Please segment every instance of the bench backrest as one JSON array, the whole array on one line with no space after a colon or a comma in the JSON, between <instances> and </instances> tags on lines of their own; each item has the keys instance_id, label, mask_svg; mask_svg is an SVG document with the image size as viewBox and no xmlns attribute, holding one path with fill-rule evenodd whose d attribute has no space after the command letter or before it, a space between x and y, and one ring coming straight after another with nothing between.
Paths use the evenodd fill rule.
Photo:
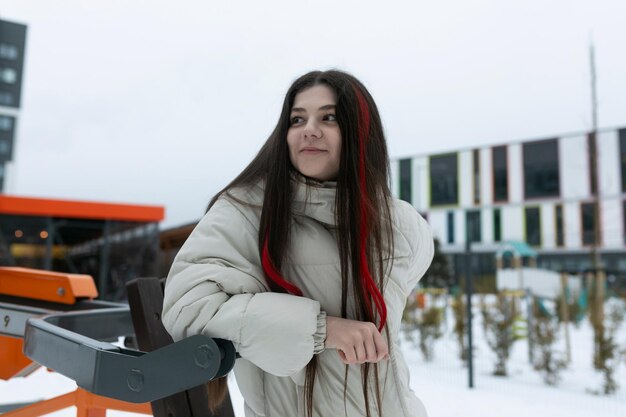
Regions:
<instances>
[{"instance_id":1,"label":"bench backrest","mask_svg":"<svg viewBox=\"0 0 626 417\"><path fill-rule=\"evenodd\" d=\"M169 344L173 343L173 339L165 329L161 321L161 314L163 306L163 295L164 281L156 278L140 278L129 282L127 286L128 299L136 337L137 347L144 352L152 351ZM207 388L203 385L151 403L154 417L235 417L229 394L215 414L211 413L208 407Z\"/></svg>"}]
</instances>

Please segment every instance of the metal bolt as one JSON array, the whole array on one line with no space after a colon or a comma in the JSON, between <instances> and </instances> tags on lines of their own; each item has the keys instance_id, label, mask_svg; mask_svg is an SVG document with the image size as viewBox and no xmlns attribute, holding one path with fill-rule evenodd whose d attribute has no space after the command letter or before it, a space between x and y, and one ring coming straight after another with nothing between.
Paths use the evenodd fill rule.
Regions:
<instances>
[{"instance_id":1,"label":"metal bolt","mask_svg":"<svg viewBox=\"0 0 626 417\"><path fill-rule=\"evenodd\" d=\"M209 346L205 344L199 346L196 350L194 354L194 358L196 365L204 369L208 368L213 360L213 356L214 356L213 352Z\"/></svg>"},{"instance_id":2,"label":"metal bolt","mask_svg":"<svg viewBox=\"0 0 626 417\"><path fill-rule=\"evenodd\" d=\"M63 287L59 287L57 290L57 294L62 297L63 296L65 295L65 289Z\"/></svg>"},{"instance_id":3,"label":"metal bolt","mask_svg":"<svg viewBox=\"0 0 626 417\"><path fill-rule=\"evenodd\" d=\"M129 388L133 391L138 392L142 390L144 383L144 378L143 374L140 370L136 369L131 369L128 375L127 380L127 384Z\"/></svg>"}]
</instances>

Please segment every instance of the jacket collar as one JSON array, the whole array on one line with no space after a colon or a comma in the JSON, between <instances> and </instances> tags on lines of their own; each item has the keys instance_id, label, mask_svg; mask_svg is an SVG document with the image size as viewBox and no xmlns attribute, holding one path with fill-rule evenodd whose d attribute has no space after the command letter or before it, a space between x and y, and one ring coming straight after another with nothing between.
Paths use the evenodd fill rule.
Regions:
<instances>
[{"instance_id":1,"label":"jacket collar","mask_svg":"<svg viewBox=\"0 0 626 417\"><path fill-rule=\"evenodd\" d=\"M294 196L292 209L295 215L299 215L311 218L327 225L335 226L336 222L335 217L335 212L336 182L332 181L319 182L295 173L292 177L292 184Z\"/></svg>"},{"instance_id":2,"label":"jacket collar","mask_svg":"<svg viewBox=\"0 0 626 417\"><path fill-rule=\"evenodd\" d=\"M332 227L336 226L335 213L335 199L337 188L336 182L332 181L327 181L321 182L305 177L298 173L291 174L291 183L293 195L292 210L294 215L307 217ZM242 196L238 198L232 190L228 194L237 201L254 206L260 209L262 206L265 184L265 180L261 179L252 189L253 191L244 197Z\"/></svg>"}]
</instances>

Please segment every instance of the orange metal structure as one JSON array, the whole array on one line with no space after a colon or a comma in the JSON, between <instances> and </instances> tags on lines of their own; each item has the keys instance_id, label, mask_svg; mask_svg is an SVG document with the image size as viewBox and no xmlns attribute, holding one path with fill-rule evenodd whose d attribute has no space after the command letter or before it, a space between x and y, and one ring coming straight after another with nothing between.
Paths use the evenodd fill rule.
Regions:
<instances>
[{"instance_id":1,"label":"orange metal structure","mask_svg":"<svg viewBox=\"0 0 626 417\"><path fill-rule=\"evenodd\" d=\"M98 296L98 292L91 276L87 275L63 273L39 270L17 267L0 267L0 294L12 296L39 300L63 304L74 304L78 298L94 299Z\"/></svg>"},{"instance_id":2,"label":"orange metal structure","mask_svg":"<svg viewBox=\"0 0 626 417\"><path fill-rule=\"evenodd\" d=\"M79 201L19 197L4 195L0 195L0 214L31 216L92 219L106 219L124 221L149 222L161 221L164 217L164 208L157 206L146 206Z\"/></svg>"},{"instance_id":3,"label":"orange metal structure","mask_svg":"<svg viewBox=\"0 0 626 417\"><path fill-rule=\"evenodd\" d=\"M91 276L85 275L62 273L15 267L0 267L0 295L32 299L67 305L75 304L78 299L92 299L97 297L98 292ZM21 417L32 417L46 414L72 406L77 408L77 417L105 417L107 408L123 411L148 414L152 414L150 404L134 404L99 396L78 388L76 391L15 410L3 413L2 416ZM0 378L7 379L16 376L26 376L40 366L23 355L23 339L9 336L0 336Z\"/></svg>"},{"instance_id":4,"label":"orange metal structure","mask_svg":"<svg viewBox=\"0 0 626 417\"><path fill-rule=\"evenodd\" d=\"M92 394L77 387L75 391L56 397L23 407L19 409L3 413L2 417L34 417L43 415L70 407L75 406L77 410L76 417L105 417L108 409L121 411L147 414L152 415L151 403L135 404L107 398Z\"/></svg>"},{"instance_id":5,"label":"orange metal structure","mask_svg":"<svg viewBox=\"0 0 626 417\"><path fill-rule=\"evenodd\" d=\"M7 380L13 377L24 376L28 375L38 368L40 368L38 364L34 363L27 357L23 353L23 339L9 336L0 336L0 379Z\"/></svg>"},{"instance_id":6,"label":"orange metal structure","mask_svg":"<svg viewBox=\"0 0 626 417\"><path fill-rule=\"evenodd\" d=\"M9 296L33 299L68 305L74 304L78 298L85 298L92 299L97 297L98 293L92 278L87 275L69 274L15 267L0 267L0 294ZM16 376L26 376L38 367L29 359L23 355L23 343L22 339L9 336L0 336L0 378L6 380Z\"/></svg>"}]
</instances>

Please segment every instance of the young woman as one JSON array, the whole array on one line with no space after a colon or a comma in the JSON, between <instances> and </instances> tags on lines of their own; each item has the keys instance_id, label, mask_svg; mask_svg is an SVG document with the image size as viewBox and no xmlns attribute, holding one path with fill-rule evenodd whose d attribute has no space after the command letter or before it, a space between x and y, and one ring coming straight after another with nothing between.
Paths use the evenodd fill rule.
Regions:
<instances>
[{"instance_id":1,"label":"young woman","mask_svg":"<svg viewBox=\"0 0 626 417\"><path fill-rule=\"evenodd\" d=\"M246 417L347 416L423 417L427 413L409 386L409 371L396 342L406 298L429 266L434 251L430 228L411 205L393 198L389 189L389 161L382 126L375 103L366 88L355 77L340 71L315 72L300 76L288 90L278 124L253 161L210 202L208 210L178 254L171 269L165 291L163 322L176 341L198 333L232 341L240 355L233 370L245 402ZM221 380L216 389L222 392L226 386Z\"/></svg>"}]
</instances>

